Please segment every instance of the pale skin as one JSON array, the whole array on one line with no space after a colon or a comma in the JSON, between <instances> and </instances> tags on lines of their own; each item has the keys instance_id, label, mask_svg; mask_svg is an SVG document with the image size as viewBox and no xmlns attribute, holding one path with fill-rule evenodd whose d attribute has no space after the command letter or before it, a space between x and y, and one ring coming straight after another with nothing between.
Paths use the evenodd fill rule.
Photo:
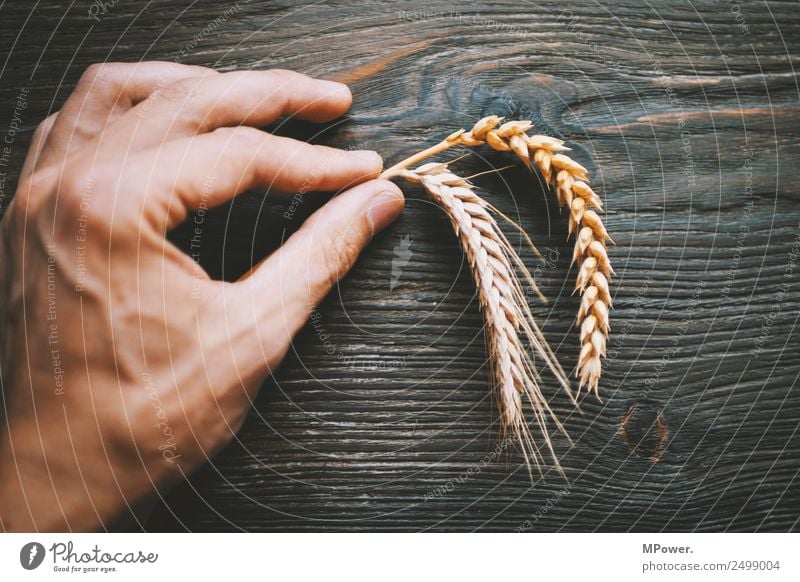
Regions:
<instances>
[{"instance_id":1,"label":"pale skin","mask_svg":"<svg viewBox=\"0 0 800 582\"><path fill-rule=\"evenodd\" d=\"M264 378L275 371L312 310L350 268L373 235L390 224L403 209L403 196L395 184L377 179L383 164L376 152L335 150L268 134L258 129L287 114L318 123L334 119L348 111L352 98L347 86L281 70L219 73L201 67L154 63L96 65L87 71L61 110L37 127L15 194L0 226L0 373L5 412L0 418L0 531L101 530L144 517L153 500L220 450L236 434ZM191 258L167 241L164 235L198 209L222 204L246 189L267 186L271 192L292 192L341 191L309 218L289 240L238 282L211 280Z\"/></svg>"}]
</instances>

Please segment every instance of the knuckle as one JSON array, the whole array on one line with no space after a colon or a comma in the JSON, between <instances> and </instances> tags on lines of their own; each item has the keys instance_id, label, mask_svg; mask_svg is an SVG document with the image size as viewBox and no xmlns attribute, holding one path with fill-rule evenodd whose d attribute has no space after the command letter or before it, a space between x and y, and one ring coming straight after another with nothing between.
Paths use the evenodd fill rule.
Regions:
<instances>
[{"instance_id":1,"label":"knuckle","mask_svg":"<svg viewBox=\"0 0 800 582\"><path fill-rule=\"evenodd\" d=\"M215 133L220 133L230 141L235 141L238 146L244 148L248 151L255 151L261 148L264 143L265 135L262 131L252 127L244 126L235 126L237 127L221 128L215 130Z\"/></svg>"},{"instance_id":2,"label":"knuckle","mask_svg":"<svg viewBox=\"0 0 800 582\"><path fill-rule=\"evenodd\" d=\"M95 168L85 168L78 166L74 166L70 168L65 168L59 177L59 189L64 200L73 200L92 195L99 185L104 179L102 170Z\"/></svg>"},{"instance_id":3,"label":"knuckle","mask_svg":"<svg viewBox=\"0 0 800 582\"><path fill-rule=\"evenodd\" d=\"M331 286L337 283L352 267L355 263L360 253L361 248L352 233L345 232L331 236L331 239L323 245L324 253L324 259L328 278L328 282Z\"/></svg>"},{"instance_id":4,"label":"knuckle","mask_svg":"<svg viewBox=\"0 0 800 582\"><path fill-rule=\"evenodd\" d=\"M275 69L270 69L266 72L277 81L285 83L301 81L311 79L307 76L298 72L286 69L277 68Z\"/></svg>"},{"instance_id":5,"label":"knuckle","mask_svg":"<svg viewBox=\"0 0 800 582\"><path fill-rule=\"evenodd\" d=\"M30 205L31 199L28 193L22 190L18 190L10 204L3 218L3 222L15 225L28 224L32 224L32 218L38 213L32 212Z\"/></svg>"},{"instance_id":6,"label":"knuckle","mask_svg":"<svg viewBox=\"0 0 800 582\"><path fill-rule=\"evenodd\" d=\"M12 203L9 207L8 211L10 219L14 221L25 221L30 222L38 213L37 209L41 202L46 196L51 189L53 180L51 172L44 170L35 172L29 176L21 180L17 187Z\"/></svg>"},{"instance_id":7,"label":"knuckle","mask_svg":"<svg viewBox=\"0 0 800 582\"><path fill-rule=\"evenodd\" d=\"M212 68L199 65L181 65L185 71L202 76L216 76L220 74L220 72Z\"/></svg>"},{"instance_id":8,"label":"knuckle","mask_svg":"<svg viewBox=\"0 0 800 582\"><path fill-rule=\"evenodd\" d=\"M266 72L270 80L269 84L273 86L271 98L280 100L282 108L286 108L293 101L295 92L298 89L305 83L311 81L311 78L301 73L284 69L272 69Z\"/></svg>"},{"instance_id":9,"label":"knuckle","mask_svg":"<svg viewBox=\"0 0 800 582\"><path fill-rule=\"evenodd\" d=\"M203 78L188 77L171 82L166 85L159 93L157 97L172 103L183 103L190 99L197 94L199 86Z\"/></svg>"},{"instance_id":10,"label":"knuckle","mask_svg":"<svg viewBox=\"0 0 800 582\"><path fill-rule=\"evenodd\" d=\"M243 82L247 82L248 80L253 79L253 72L240 70L231 71L222 73L225 82L225 86L232 86L238 83Z\"/></svg>"},{"instance_id":11,"label":"knuckle","mask_svg":"<svg viewBox=\"0 0 800 582\"><path fill-rule=\"evenodd\" d=\"M38 124L34 132L33 136L32 141L38 141L44 138L57 119L58 113L53 113Z\"/></svg>"},{"instance_id":12,"label":"knuckle","mask_svg":"<svg viewBox=\"0 0 800 582\"><path fill-rule=\"evenodd\" d=\"M327 178L325 172L320 169L314 169L305 178L302 187L305 191L318 191L325 190L325 186L327 185Z\"/></svg>"},{"instance_id":13,"label":"knuckle","mask_svg":"<svg viewBox=\"0 0 800 582\"><path fill-rule=\"evenodd\" d=\"M310 190L322 190L337 189L343 187L337 169L346 167L348 162L348 153L342 150L321 145L311 145L300 143L296 153L302 160L313 160L312 167L305 181Z\"/></svg>"},{"instance_id":14,"label":"knuckle","mask_svg":"<svg viewBox=\"0 0 800 582\"><path fill-rule=\"evenodd\" d=\"M86 68L78 83L80 89L96 91L102 90L105 91L116 85L116 80L119 78L121 69L124 65L120 63L102 62L104 63L95 63Z\"/></svg>"},{"instance_id":15,"label":"knuckle","mask_svg":"<svg viewBox=\"0 0 800 582\"><path fill-rule=\"evenodd\" d=\"M113 202L113 197L110 191L112 184L108 177L108 172L103 168L75 168L64 171L60 176L59 189L58 208L64 219L63 228L70 230L79 224L84 225L90 225L94 228L100 228L102 232L111 227L111 211L109 207L109 202ZM120 213L115 213L118 222L121 217Z\"/></svg>"},{"instance_id":16,"label":"knuckle","mask_svg":"<svg viewBox=\"0 0 800 582\"><path fill-rule=\"evenodd\" d=\"M79 80L79 85L86 84L90 84L99 78L103 73L103 69L108 65L105 63L93 63L86 68L82 74Z\"/></svg>"},{"instance_id":17,"label":"knuckle","mask_svg":"<svg viewBox=\"0 0 800 582\"><path fill-rule=\"evenodd\" d=\"M19 217L20 206L25 207L27 206L29 202L35 198L35 193L38 189L36 186L37 181L41 179L37 174L33 174L27 178L21 180L18 185L12 201L9 207L9 212L13 215L15 219Z\"/></svg>"}]
</instances>

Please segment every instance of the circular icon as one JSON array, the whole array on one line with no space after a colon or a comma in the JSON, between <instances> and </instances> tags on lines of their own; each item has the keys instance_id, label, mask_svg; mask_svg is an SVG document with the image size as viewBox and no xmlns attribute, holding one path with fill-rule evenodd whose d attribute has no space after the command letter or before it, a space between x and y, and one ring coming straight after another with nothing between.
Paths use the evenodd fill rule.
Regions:
<instances>
[{"instance_id":1,"label":"circular icon","mask_svg":"<svg viewBox=\"0 0 800 582\"><path fill-rule=\"evenodd\" d=\"M32 570L40 566L44 559L45 555L45 549L43 545L37 542L30 542L23 546L20 552L20 562L23 568L27 570Z\"/></svg>"}]
</instances>

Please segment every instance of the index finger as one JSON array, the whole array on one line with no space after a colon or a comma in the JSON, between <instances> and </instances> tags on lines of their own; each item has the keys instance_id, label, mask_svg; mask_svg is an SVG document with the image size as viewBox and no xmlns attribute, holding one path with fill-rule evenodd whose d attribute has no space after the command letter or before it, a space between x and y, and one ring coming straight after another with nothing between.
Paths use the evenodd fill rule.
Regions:
<instances>
[{"instance_id":1,"label":"index finger","mask_svg":"<svg viewBox=\"0 0 800 582\"><path fill-rule=\"evenodd\" d=\"M142 202L151 208L150 215L161 221L166 218L168 230L184 219L189 211L200 209L201 205L216 206L245 190L261 185L284 192L296 191L302 194L316 190L333 191L376 177L382 169L382 160L376 152L363 150L349 151L311 144L273 135L253 128L241 126L234 128L219 129L211 133L173 141L134 156L124 168L120 178L121 183L139 184L144 176L148 176L146 194Z\"/></svg>"}]
</instances>

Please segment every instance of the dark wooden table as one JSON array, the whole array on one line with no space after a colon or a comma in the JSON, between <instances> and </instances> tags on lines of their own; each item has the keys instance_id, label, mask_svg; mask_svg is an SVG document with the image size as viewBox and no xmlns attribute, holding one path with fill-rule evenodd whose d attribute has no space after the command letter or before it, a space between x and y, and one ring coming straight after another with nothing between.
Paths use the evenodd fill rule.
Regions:
<instances>
[{"instance_id":1,"label":"dark wooden table","mask_svg":"<svg viewBox=\"0 0 800 582\"><path fill-rule=\"evenodd\" d=\"M301 3L289 1L13 2L0 2L0 129L6 136L20 92L27 104L13 138L2 206L6 206L34 126L63 102L86 65L97 61L163 59L227 69L282 67L349 82L356 99L350 116L321 129L289 121L277 131L331 145L377 149L392 162L489 113L533 119L540 131L564 138L592 173L607 205L607 224L616 241L613 330L601 402L586 398L579 415L547 376L544 385L575 443L556 442L568 482L551 471L532 482L518 454L504 452L492 463L482 461L499 447L497 416L489 393L481 317L465 262L442 214L413 186L403 218L375 240L353 271L319 309L318 326L305 328L275 379L266 383L238 440L160 505L148 529L233 530L400 530L575 531L620 530L796 530L800 513L800 398L797 393L800 292L800 108L796 65L800 65L800 13L796 2L485 2ZM566 220L540 183L518 168L476 179L486 197L519 221L545 252L545 261L525 256L551 303L533 306L562 362L572 367L578 352ZM278 244L323 198L307 195L290 221L283 217L288 201L253 191L207 217L199 260L215 276L232 280ZM506 163L505 156L482 152L458 163L465 174ZM173 240L188 249L188 234L178 230Z\"/></svg>"}]
</instances>

